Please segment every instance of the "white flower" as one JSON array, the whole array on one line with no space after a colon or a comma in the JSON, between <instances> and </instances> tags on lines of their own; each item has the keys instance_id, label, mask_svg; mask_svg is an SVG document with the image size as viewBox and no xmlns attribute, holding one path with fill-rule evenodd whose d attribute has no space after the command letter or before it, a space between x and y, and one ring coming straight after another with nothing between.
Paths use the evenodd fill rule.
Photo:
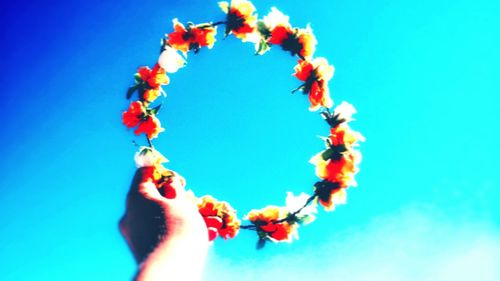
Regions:
<instances>
[{"instance_id":1,"label":"white flower","mask_svg":"<svg viewBox=\"0 0 500 281\"><path fill-rule=\"evenodd\" d=\"M338 115L340 119L342 119L346 120L346 122L353 120L351 116L357 112L355 108L351 104L344 101L336 107L334 111L334 115Z\"/></svg>"},{"instance_id":2,"label":"white flower","mask_svg":"<svg viewBox=\"0 0 500 281\"><path fill-rule=\"evenodd\" d=\"M266 27L272 30L277 26L280 25L287 27L290 27L289 18L289 17L284 14L275 7L271 7L271 11L268 15L264 16L263 21Z\"/></svg>"},{"instance_id":3,"label":"white flower","mask_svg":"<svg viewBox=\"0 0 500 281\"><path fill-rule=\"evenodd\" d=\"M174 49L169 46L165 46L165 50L162 51L158 60L158 64L167 72L170 73L174 73L178 71L178 70L186 65L186 62L184 58Z\"/></svg>"},{"instance_id":4,"label":"white flower","mask_svg":"<svg viewBox=\"0 0 500 281\"><path fill-rule=\"evenodd\" d=\"M315 213L317 213L317 203L314 201L310 203L305 207L306 202L311 196L303 192L297 196L294 196L292 192L287 192L286 203L286 208L289 213L293 213L304 207L298 214L295 215L303 222L301 223L307 224L315 220Z\"/></svg>"},{"instance_id":5,"label":"white flower","mask_svg":"<svg viewBox=\"0 0 500 281\"><path fill-rule=\"evenodd\" d=\"M164 162L168 162L168 161L161 153L154 149L149 147L142 146L136 154L134 158L137 168L148 167L157 165Z\"/></svg>"}]
</instances>

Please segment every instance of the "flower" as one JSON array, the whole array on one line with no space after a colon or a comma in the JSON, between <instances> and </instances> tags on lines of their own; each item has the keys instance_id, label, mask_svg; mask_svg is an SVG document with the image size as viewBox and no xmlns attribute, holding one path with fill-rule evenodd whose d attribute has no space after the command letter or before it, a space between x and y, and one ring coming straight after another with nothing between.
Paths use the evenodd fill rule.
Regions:
<instances>
[{"instance_id":1,"label":"flower","mask_svg":"<svg viewBox=\"0 0 500 281\"><path fill-rule=\"evenodd\" d=\"M145 89L142 95L142 99L147 102L152 102L158 98L162 93L162 90L159 88L155 89Z\"/></svg>"},{"instance_id":2,"label":"flower","mask_svg":"<svg viewBox=\"0 0 500 281\"><path fill-rule=\"evenodd\" d=\"M330 211L334 210L335 206L341 204L345 204L346 202L347 194L345 188L340 187L339 183L333 183L325 181L315 183L315 192L318 196L318 200L320 204L324 207L326 211Z\"/></svg>"},{"instance_id":3,"label":"flower","mask_svg":"<svg viewBox=\"0 0 500 281\"><path fill-rule=\"evenodd\" d=\"M136 84L131 89L135 90L136 89L138 90L140 99L145 102L150 103L157 99L162 93L164 93L161 87L162 85L166 85L169 83L169 79L166 75L166 71L158 64L154 64L156 65L151 70L149 67L145 66L139 68L135 76L136 78Z\"/></svg>"},{"instance_id":4,"label":"flower","mask_svg":"<svg viewBox=\"0 0 500 281\"><path fill-rule=\"evenodd\" d=\"M264 16L263 21L264 25L271 31L276 29L279 25L280 26L287 28L291 30L291 26L289 22L289 17L284 14L275 7L271 7L271 11L268 15Z\"/></svg>"},{"instance_id":5,"label":"flower","mask_svg":"<svg viewBox=\"0 0 500 281\"><path fill-rule=\"evenodd\" d=\"M255 8L250 1L242 0L231 0L230 4L227 2L219 2L219 6L223 12L227 14L226 21L226 26L225 35L234 34L238 38L242 39L243 41L247 41L249 35L255 33L256 27L257 15L253 13L255 12Z\"/></svg>"},{"instance_id":6,"label":"flower","mask_svg":"<svg viewBox=\"0 0 500 281\"><path fill-rule=\"evenodd\" d=\"M302 59L310 59L314 54L317 41L309 25L304 29L292 28L288 22L282 22L278 24L273 28L270 28L270 37L268 42L272 44L281 45L282 49L289 52L293 55L298 55ZM280 19L283 20L283 17Z\"/></svg>"},{"instance_id":7,"label":"flower","mask_svg":"<svg viewBox=\"0 0 500 281\"><path fill-rule=\"evenodd\" d=\"M142 133L146 134L147 138L149 139L153 139L157 137L159 133L164 131L164 128L161 127L161 124L159 120L156 116L152 115L148 115L145 119L145 120L139 123L139 125L135 131L134 131L136 135L140 135Z\"/></svg>"},{"instance_id":8,"label":"flower","mask_svg":"<svg viewBox=\"0 0 500 281\"><path fill-rule=\"evenodd\" d=\"M305 83L300 88L306 95L307 93L311 105L309 109L313 112L321 107L331 108L334 105L329 93L328 82L333 76L334 72L334 67L328 64L328 61L324 58L317 58L312 61L303 60L299 60L297 65L294 68L295 72L293 75Z\"/></svg>"},{"instance_id":9,"label":"flower","mask_svg":"<svg viewBox=\"0 0 500 281\"><path fill-rule=\"evenodd\" d=\"M351 130L347 124L344 123L330 129L330 135L328 139L331 145L336 146L343 145L349 147L358 146L358 141L364 141L364 137L359 133Z\"/></svg>"},{"instance_id":10,"label":"flower","mask_svg":"<svg viewBox=\"0 0 500 281\"><path fill-rule=\"evenodd\" d=\"M345 121L343 122L349 122L353 120L351 116L357 112L353 105L344 101L338 105L334 110L334 115L338 116L338 119L341 119Z\"/></svg>"},{"instance_id":11,"label":"flower","mask_svg":"<svg viewBox=\"0 0 500 281\"><path fill-rule=\"evenodd\" d=\"M211 196L206 195L198 199L198 208L200 213L204 219L209 232L209 240L212 241L218 236L219 236L225 239L235 237L239 230L240 225L240 221L237 219L236 212L227 202L219 201Z\"/></svg>"},{"instance_id":12,"label":"flower","mask_svg":"<svg viewBox=\"0 0 500 281\"><path fill-rule=\"evenodd\" d=\"M163 85L167 85L169 82L169 80L164 69L158 64L155 64L153 68L154 69L148 69L150 68L146 66L140 67L137 74L142 81L147 84L146 86L152 89L157 89L161 86Z\"/></svg>"},{"instance_id":13,"label":"flower","mask_svg":"<svg viewBox=\"0 0 500 281\"><path fill-rule=\"evenodd\" d=\"M170 199L175 198L176 196L177 191L182 190L184 189L185 185L185 181L184 177L180 176L178 173L168 170L164 169L166 170L163 174L162 181L158 183L158 188L163 188L163 192L162 195L167 198Z\"/></svg>"},{"instance_id":14,"label":"flower","mask_svg":"<svg viewBox=\"0 0 500 281\"><path fill-rule=\"evenodd\" d=\"M178 71L178 70L186 65L186 62L184 58L173 48L167 45L165 45L163 51L162 51L158 60L158 63L166 72L170 73L174 73Z\"/></svg>"},{"instance_id":15,"label":"flower","mask_svg":"<svg viewBox=\"0 0 500 281\"><path fill-rule=\"evenodd\" d=\"M317 213L317 205L315 201L309 202L308 201L311 197L311 196L303 192L297 196L294 196L292 192L287 192L286 203L286 208L289 213L293 213L299 210L301 211L295 215L298 221L302 223L307 224L315 220L315 213Z\"/></svg>"},{"instance_id":16,"label":"flower","mask_svg":"<svg viewBox=\"0 0 500 281\"><path fill-rule=\"evenodd\" d=\"M331 99L327 82L324 80L320 80L312 82L310 89L308 97L311 105L309 108L310 111L315 111L322 106L328 108L333 107L333 100Z\"/></svg>"},{"instance_id":17,"label":"flower","mask_svg":"<svg viewBox=\"0 0 500 281\"><path fill-rule=\"evenodd\" d=\"M298 40L297 41L300 46L300 48L297 53L298 53L300 57L305 58L311 58L313 55L315 51L315 47L317 43L317 41L312 31L311 27L308 24L305 29L298 29L298 30L295 35L291 40L292 42L292 47L295 43L294 40ZM293 54L295 50L291 50Z\"/></svg>"},{"instance_id":18,"label":"flower","mask_svg":"<svg viewBox=\"0 0 500 281\"><path fill-rule=\"evenodd\" d=\"M257 227L258 234L262 239L266 238L274 242L282 241L291 242L293 238L298 239L297 224L288 222L286 219L289 213L285 208L274 206L268 206L263 209L259 210L254 210L250 211L247 217L249 221Z\"/></svg>"},{"instance_id":19,"label":"flower","mask_svg":"<svg viewBox=\"0 0 500 281\"><path fill-rule=\"evenodd\" d=\"M356 186L356 182L354 178L355 175L359 170L357 166L361 160L361 154L356 150L343 148L342 146L343 152L333 151L334 148L330 148L315 155L309 162L316 166L316 175L320 178L329 182L338 183L341 187Z\"/></svg>"},{"instance_id":20,"label":"flower","mask_svg":"<svg viewBox=\"0 0 500 281\"><path fill-rule=\"evenodd\" d=\"M190 50L195 50L193 51L198 52L200 48L205 46L209 48L212 48L215 42L216 28L211 25L207 23L203 24L195 25L191 23L188 23L187 28L175 18L173 21L174 31L167 35L167 42L171 47L184 53L185 55Z\"/></svg>"},{"instance_id":21,"label":"flower","mask_svg":"<svg viewBox=\"0 0 500 281\"><path fill-rule=\"evenodd\" d=\"M124 125L128 128L131 128L137 126L141 121L145 115L146 114L146 110L142 103L143 102L137 101L130 103L129 109L122 114L122 121Z\"/></svg>"},{"instance_id":22,"label":"flower","mask_svg":"<svg viewBox=\"0 0 500 281\"><path fill-rule=\"evenodd\" d=\"M135 154L134 158L137 168L153 166L155 166L168 161L160 152L153 148L144 146L139 147L139 151Z\"/></svg>"},{"instance_id":23,"label":"flower","mask_svg":"<svg viewBox=\"0 0 500 281\"><path fill-rule=\"evenodd\" d=\"M164 197L168 199L172 199L176 197L178 191L184 189L185 183L185 179L177 173L173 171L167 169L160 164L155 164L157 165L143 167L142 182L152 181L159 190Z\"/></svg>"},{"instance_id":24,"label":"flower","mask_svg":"<svg viewBox=\"0 0 500 281\"><path fill-rule=\"evenodd\" d=\"M159 119L153 115L154 110L147 109L141 101L133 101L130 105L128 110L122 113L122 121L126 127L130 128L138 126L135 131L136 136L142 134L140 133L145 133L149 139L156 138L160 132L165 131L161 126Z\"/></svg>"},{"instance_id":25,"label":"flower","mask_svg":"<svg viewBox=\"0 0 500 281\"><path fill-rule=\"evenodd\" d=\"M295 72L293 75L297 77L299 80L307 82L309 80L316 80L320 79L328 81L333 77L334 73L334 67L328 63L327 58L320 57L311 61L305 60L299 60L297 65L294 68Z\"/></svg>"},{"instance_id":26,"label":"flower","mask_svg":"<svg viewBox=\"0 0 500 281\"><path fill-rule=\"evenodd\" d=\"M275 35L274 39L276 39L276 35L279 30L283 28L290 31L292 33L292 29L288 21L290 19L281 12L274 7L271 7L271 12L262 19L257 22L257 27L255 31L247 36L247 41L255 43L255 48L256 54L261 55L270 50L271 46L270 40L273 40L273 31L275 31ZM272 41L276 44L278 42Z\"/></svg>"}]
</instances>

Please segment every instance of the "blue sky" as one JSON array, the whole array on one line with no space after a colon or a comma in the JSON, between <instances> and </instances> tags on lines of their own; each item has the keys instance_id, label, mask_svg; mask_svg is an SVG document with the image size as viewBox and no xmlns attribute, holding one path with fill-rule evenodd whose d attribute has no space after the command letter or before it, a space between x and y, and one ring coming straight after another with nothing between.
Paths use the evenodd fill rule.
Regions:
<instances>
[{"instance_id":1,"label":"blue sky","mask_svg":"<svg viewBox=\"0 0 500 281\"><path fill-rule=\"evenodd\" d=\"M271 245L262 251L254 251L255 233L246 232L229 241L217 241L211 251L205 280L229 280L244 272L240 280L260 280L321 278L328 280L499 280L500 224L498 160L499 45L499 4L494 0L460 1L274 1L253 1L260 15L265 15L274 5L290 17L293 26L305 26L309 21L319 42L316 55L326 57L337 69L329 87L336 103L346 100L359 109L352 126L368 139L361 147L363 155L357 188L348 190L348 204L331 213L322 212L315 223L301 228L299 242ZM162 35L171 31L171 20L202 22L224 18L215 1L123 1L115 2L81 1L61 2L19 1L0 4L2 87L0 109L6 118L0 140L1 159L0 198L0 266L3 280L129 280L136 266L117 230L116 222L123 211L125 195L134 170L132 136L120 123L120 114L128 105L123 96L138 66L155 64ZM308 192L316 179L309 158L324 147L317 136L329 133L317 113L310 113L306 96L288 94L298 83L290 74L297 61L277 48L264 56L255 58L252 46L230 37L223 41L220 30L215 48L189 56L188 67L171 76L172 83L164 89L169 93L159 117L166 130L155 144L171 160L169 167L185 176L189 187L198 195L209 194L232 203L240 215L268 204L284 204L285 191Z\"/></svg>"}]
</instances>

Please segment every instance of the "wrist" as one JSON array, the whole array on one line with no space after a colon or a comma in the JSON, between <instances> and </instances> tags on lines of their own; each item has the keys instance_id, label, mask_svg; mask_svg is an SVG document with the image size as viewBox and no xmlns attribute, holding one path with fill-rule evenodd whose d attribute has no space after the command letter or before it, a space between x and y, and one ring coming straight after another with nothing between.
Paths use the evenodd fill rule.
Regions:
<instances>
[{"instance_id":1,"label":"wrist","mask_svg":"<svg viewBox=\"0 0 500 281\"><path fill-rule=\"evenodd\" d=\"M139 265L139 269L137 274L135 280L139 281L148 280L176 281L181 280L201 280L204 265L208 250L208 241L206 237L196 237L180 233L176 233L164 238L144 261ZM186 270L186 265L189 265L189 270Z\"/></svg>"}]
</instances>

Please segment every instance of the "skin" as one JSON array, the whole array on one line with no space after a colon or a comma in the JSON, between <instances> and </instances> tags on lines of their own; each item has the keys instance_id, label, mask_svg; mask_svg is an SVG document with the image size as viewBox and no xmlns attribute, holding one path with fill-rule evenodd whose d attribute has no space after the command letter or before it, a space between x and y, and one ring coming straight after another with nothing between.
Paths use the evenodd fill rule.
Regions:
<instances>
[{"instance_id":1,"label":"skin","mask_svg":"<svg viewBox=\"0 0 500 281\"><path fill-rule=\"evenodd\" d=\"M146 168L137 169L127 196L125 213L119 223L119 228L129 247L138 265L138 271L134 279L140 281L146 280L153 281L160 280L164 281L175 280L201 280L204 265L209 245L207 227L192 198L180 184L175 186L177 196L173 199L167 199L161 194L151 180L143 181L143 174Z\"/></svg>"}]
</instances>

